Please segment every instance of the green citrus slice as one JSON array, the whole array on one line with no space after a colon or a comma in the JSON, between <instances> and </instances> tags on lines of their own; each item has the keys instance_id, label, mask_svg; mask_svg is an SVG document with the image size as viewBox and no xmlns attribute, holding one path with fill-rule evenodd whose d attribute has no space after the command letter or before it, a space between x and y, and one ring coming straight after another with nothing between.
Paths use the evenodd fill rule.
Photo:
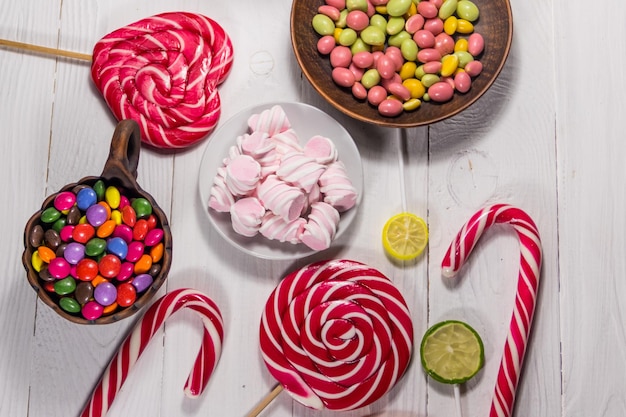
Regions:
<instances>
[{"instance_id":1,"label":"green citrus slice","mask_svg":"<svg viewBox=\"0 0 626 417\"><path fill-rule=\"evenodd\" d=\"M411 260L420 255L427 245L428 239L428 229L424 220L413 214L404 212L394 215L385 223L382 233L382 237L383 247L390 256L395 259L404 261Z\"/></svg>"},{"instance_id":2,"label":"green citrus slice","mask_svg":"<svg viewBox=\"0 0 626 417\"><path fill-rule=\"evenodd\" d=\"M466 323L460 321L450 320L437 323L427 330L421 342L420 351L422 365L427 374L437 381L448 384L460 384L472 378L482 367L484 363L484 350L482 340L476 331Z\"/></svg>"}]
</instances>

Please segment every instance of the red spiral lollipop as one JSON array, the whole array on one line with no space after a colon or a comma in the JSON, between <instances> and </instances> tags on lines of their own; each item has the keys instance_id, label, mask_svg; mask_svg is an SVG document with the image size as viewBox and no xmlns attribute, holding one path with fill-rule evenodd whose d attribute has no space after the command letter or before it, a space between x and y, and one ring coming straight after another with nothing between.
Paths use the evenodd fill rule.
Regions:
<instances>
[{"instance_id":1,"label":"red spiral lollipop","mask_svg":"<svg viewBox=\"0 0 626 417\"><path fill-rule=\"evenodd\" d=\"M189 397L197 397L203 392L220 357L223 337L223 323L219 309L209 297L197 291L189 289L178 289L167 294L158 300L149 308L133 330L125 340L109 364L92 394L80 417L102 417L107 413L114 399L127 377L129 372L147 346L154 334L158 332L166 319L179 310L187 307L199 314L204 326L202 345L184 387L185 394Z\"/></svg>"},{"instance_id":2,"label":"red spiral lollipop","mask_svg":"<svg viewBox=\"0 0 626 417\"><path fill-rule=\"evenodd\" d=\"M382 273L361 263L348 260L332 260L311 264L288 275L277 287L269 298L262 316L260 328L260 346L263 358L270 372L293 398L308 407L317 409L350 410L365 406L378 399L396 384L407 368L412 352L413 341L412 322L408 308L401 294Z\"/></svg>"},{"instance_id":3,"label":"red spiral lollipop","mask_svg":"<svg viewBox=\"0 0 626 417\"><path fill-rule=\"evenodd\" d=\"M501 223L512 225L517 233L520 244L520 265L515 303L496 383L494 395L491 406L490 417L508 417L512 415L514 402L535 308L542 257L542 249L538 229L530 216L520 209L506 204L497 204L482 209L473 215L460 231L450 246L442 262L443 276L452 277L458 272L469 256L482 234L494 224Z\"/></svg>"},{"instance_id":4,"label":"red spiral lollipop","mask_svg":"<svg viewBox=\"0 0 626 417\"><path fill-rule=\"evenodd\" d=\"M223 82L231 69L233 58L233 47L230 39L222 27L210 18L197 14L185 12L169 12L146 18L114 31L102 38L93 48L92 79L117 119L133 119L139 123L143 141L156 147L165 148L181 148L189 146L206 136L217 124L221 110L217 86Z\"/></svg>"}]
</instances>

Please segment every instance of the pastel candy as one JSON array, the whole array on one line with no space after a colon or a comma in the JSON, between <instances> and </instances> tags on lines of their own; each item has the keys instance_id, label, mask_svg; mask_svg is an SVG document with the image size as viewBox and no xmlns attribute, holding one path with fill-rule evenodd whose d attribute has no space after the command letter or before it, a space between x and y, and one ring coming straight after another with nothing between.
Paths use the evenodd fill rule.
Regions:
<instances>
[{"instance_id":1,"label":"pastel candy","mask_svg":"<svg viewBox=\"0 0 626 417\"><path fill-rule=\"evenodd\" d=\"M297 186L302 189L307 193L309 193L327 167L316 162L315 159L307 156L302 153L293 152L285 155L282 159L276 173L279 178L290 184Z\"/></svg>"},{"instance_id":2,"label":"pastel candy","mask_svg":"<svg viewBox=\"0 0 626 417\"><path fill-rule=\"evenodd\" d=\"M206 136L217 124L221 111L217 86L224 81L231 69L233 60L233 49L231 41L224 29L215 21L199 14L184 12L169 12L146 18L114 31L105 36L94 46L91 72L93 81L117 119L133 119L140 124L142 140L146 143L159 148L184 148L194 144Z\"/></svg>"},{"instance_id":3,"label":"pastel candy","mask_svg":"<svg viewBox=\"0 0 626 417\"><path fill-rule=\"evenodd\" d=\"M226 185L225 180L226 171L224 167L217 168L217 174L214 179L213 184L210 191L210 195L208 205L210 208L220 212L229 212L231 207L235 200L235 198Z\"/></svg>"},{"instance_id":4,"label":"pastel candy","mask_svg":"<svg viewBox=\"0 0 626 417\"><path fill-rule=\"evenodd\" d=\"M299 217L302 211L306 201L306 197L302 190L289 185L274 175L270 175L260 184L257 190L259 199L266 208L288 221L292 221Z\"/></svg>"},{"instance_id":5,"label":"pastel candy","mask_svg":"<svg viewBox=\"0 0 626 417\"><path fill-rule=\"evenodd\" d=\"M308 222L302 217L299 217L292 221L288 221L283 218L284 217L278 216L271 212L267 212L263 218L259 229L259 233L270 240L277 240L281 242L288 242L292 244L296 244L301 242L300 237L304 229L304 225Z\"/></svg>"},{"instance_id":6,"label":"pastel candy","mask_svg":"<svg viewBox=\"0 0 626 417\"><path fill-rule=\"evenodd\" d=\"M338 156L338 152L333 141L326 137L319 135L315 135L308 140L304 146L303 153L307 156L315 159L319 164L328 164L337 160Z\"/></svg>"},{"instance_id":7,"label":"pastel candy","mask_svg":"<svg viewBox=\"0 0 626 417\"><path fill-rule=\"evenodd\" d=\"M340 212L346 211L355 206L357 199L357 191L353 184L348 176L345 166L342 161L336 161L330 165L320 177L319 181L321 193L324 195L324 201L334 207Z\"/></svg>"},{"instance_id":8,"label":"pastel candy","mask_svg":"<svg viewBox=\"0 0 626 417\"><path fill-rule=\"evenodd\" d=\"M340 218L339 212L335 208L328 204L323 202L316 202L311 205L311 211L308 217L308 221L301 236L301 241L310 248L316 250L323 250L329 247L336 233Z\"/></svg>"},{"instance_id":9,"label":"pastel candy","mask_svg":"<svg viewBox=\"0 0 626 417\"><path fill-rule=\"evenodd\" d=\"M260 113L251 115L248 121L248 126L252 132L261 132L266 133L270 136L274 136L276 134L281 133L289 129L291 125L283 108L279 105L275 105L270 108L264 110Z\"/></svg>"},{"instance_id":10,"label":"pastel candy","mask_svg":"<svg viewBox=\"0 0 626 417\"><path fill-rule=\"evenodd\" d=\"M226 185L233 195L246 195L251 192L255 188L261 177L261 168L258 162L248 155L240 155L229 162L226 168L226 172L225 181Z\"/></svg>"},{"instance_id":11,"label":"pastel candy","mask_svg":"<svg viewBox=\"0 0 626 417\"><path fill-rule=\"evenodd\" d=\"M238 200L232 205L230 211L233 229L239 234L244 236L251 237L257 234L261 225L262 220L266 210L265 208L256 197L246 197Z\"/></svg>"}]
</instances>

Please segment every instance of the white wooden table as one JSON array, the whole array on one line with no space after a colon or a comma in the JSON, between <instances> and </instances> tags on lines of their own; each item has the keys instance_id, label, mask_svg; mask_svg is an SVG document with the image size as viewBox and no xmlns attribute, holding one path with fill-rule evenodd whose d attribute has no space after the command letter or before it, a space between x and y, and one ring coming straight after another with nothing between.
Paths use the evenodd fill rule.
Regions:
<instances>
[{"instance_id":1,"label":"white wooden table","mask_svg":"<svg viewBox=\"0 0 626 417\"><path fill-rule=\"evenodd\" d=\"M292 53L289 37L290 1L241 2L82 0L34 0L0 3L0 37L91 54L94 43L111 30L159 12L181 10L199 12L216 20L229 32L235 47L235 66L221 89L223 123L243 107L274 101L297 101L313 104L339 120L353 136L363 159L366 190L355 224L330 251L295 262L257 260L230 247L211 228L198 195L198 170L205 145L175 153L142 148L137 180L167 211L173 232L174 256L169 278L160 293L187 286L210 294L223 312L226 333L222 357L205 394L195 401L183 397L182 387L200 342L200 324L192 312L173 316L133 370L108 415L115 416L243 416L276 384L262 362L258 347L258 324L265 300L284 274L315 259L344 258L365 262L386 274L404 294L413 315L416 345L430 324L453 317L474 325L485 341L486 365L479 375L462 388L462 403L465 416L487 416L513 301L519 257L516 237L509 227L495 227L481 242L455 285L445 284L439 264L450 241L467 218L486 203L503 202L522 207L536 220L543 240L544 262L533 331L517 396L516 416L626 416L626 310L621 299L626 294L624 144L625 84L623 75L626 3L615 1L601 5L580 0L513 1L514 39L508 62L493 88L470 109L444 122L407 131L406 149L399 149L398 131L373 127L347 118L322 100L302 75ZM138 316L107 326L81 326L67 322L38 300L26 280L21 262L24 224L45 197L70 182L101 172L116 122L91 82L89 64L0 48L0 153L3 274L0 289L0 416L77 416L111 357ZM425 377L416 354L404 378L384 397L365 409L341 414L346 416L433 417L455 415L452 390ZM384 256L379 237L385 219L401 210L399 155L403 157L407 208L429 221L430 242L425 254L413 265L396 266ZM283 392L263 413L272 416L330 416L336 413L307 410Z\"/></svg>"}]
</instances>

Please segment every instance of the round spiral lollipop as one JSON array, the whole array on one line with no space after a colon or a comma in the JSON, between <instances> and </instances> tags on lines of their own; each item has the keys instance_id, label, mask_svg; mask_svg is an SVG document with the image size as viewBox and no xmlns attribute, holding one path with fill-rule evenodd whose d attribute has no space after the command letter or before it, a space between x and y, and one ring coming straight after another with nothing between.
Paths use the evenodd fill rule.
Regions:
<instances>
[{"instance_id":1,"label":"round spiral lollipop","mask_svg":"<svg viewBox=\"0 0 626 417\"><path fill-rule=\"evenodd\" d=\"M293 398L308 407L317 409L350 410L365 406L378 399L396 384L407 368L412 352L413 341L412 322L408 308L401 294L382 273L361 263L348 260L333 260L313 263L286 276L270 296L262 316L260 328L260 346L263 358L270 372Z\"/></svg>"},{"instance_id":2,"label":"round spiral lollipop","mask_svg":"<svg viewBox=\"0 0 626 417\"><path fill-rule=\"evenodd\" d=\"M232 66L233 56L233 47L230 39L222 27L210 18L197 14L185 12L169 12L146 18L111 32L96 43L93 50L92 79L117 119L133 119L140 124L143 141L158 148L181 148L189 146L206 136L217 124L221 110L217 86L224 81Z\"/></svg>"}]
</instances>

